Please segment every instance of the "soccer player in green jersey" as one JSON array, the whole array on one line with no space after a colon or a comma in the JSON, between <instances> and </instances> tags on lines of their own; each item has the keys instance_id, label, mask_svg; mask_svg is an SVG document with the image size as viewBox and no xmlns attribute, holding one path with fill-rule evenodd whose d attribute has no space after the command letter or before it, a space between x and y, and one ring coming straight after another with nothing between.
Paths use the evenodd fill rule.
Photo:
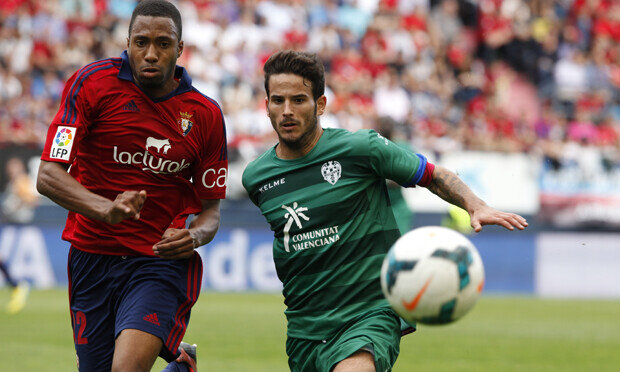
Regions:
<instances>
[{"instance_id":1,"label":"soccer player in green jersey","mask_svg":"<svg viewBox=\"0 0 620 372\"><path fill-rule=\"evenodd\" d=\"M273 54L264 65L267 112L280 142L247 166L242 181L251 199L260 209L274 232L273 254L278 276L282 282L288 323L286 349L291 371L350 372L389 371L398 357L402 323L383 297L380 286L380 269L385 254L400 235L386 190L386 178L406 187L424 186L445 200L468 211L474 231L480 231L483 225L498 224L510 230L526 228L527 222L523 217L491 208L480 199L451 171L429 163L424 156L405 150L371 130L361 130L354 133L339 129L322 129L318 119L326 107L324 68L320 59L314 54L292 51L283 51Z\"/></svg>"}]
</instances>

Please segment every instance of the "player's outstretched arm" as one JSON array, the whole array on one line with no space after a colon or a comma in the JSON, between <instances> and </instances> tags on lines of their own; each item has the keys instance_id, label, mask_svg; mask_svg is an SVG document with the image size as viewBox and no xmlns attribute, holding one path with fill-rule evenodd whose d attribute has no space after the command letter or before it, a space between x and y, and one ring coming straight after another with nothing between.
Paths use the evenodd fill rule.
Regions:
<instances>
[{"instance_id":1,"label":"player's outstretched arm","mask_svg":"<svg viewBox=\"0 0 620 372\"><path fill-rule=\"evenodd\" d=\"M435 166L432 179L427 188L432 192L448 202L464 209L469 213L472 227L476 232L480 232L483 225L499 225L504 227L509 230L514 230L515 227L521 230L528 226L526 219L519 215L512 213L503 212L489 206L481 199L476 196L473 192L456 174L445 168L440 166Z\"/></svg>"},{"instance_id":2,"label":"player's outstretched arm","mask_svg":"<svg viewBox=\"0 0 620 372\"><path fill-rule=\"evenodd\" d=\"M116 199L113 201L89 191L67 172L68 165L53 162L41 161L37 179L37 189L41 194L46 196L59 205L69 210L83 215L89 218L115 224L127 219L139 219L141 209L146 199L146 191L126 191L117 195Z\"/></svg>"},{"instance_id":3,"label":"player's outstretched arm","mask_svg":"<svg viewBox=\"0 0 620 372\"><path fill-rule=\"evenodd\" d=\"M160 242L156 243L153 247L154 253L162 258L169 259L183 259L190 258L193 254L194 249L210 242L214 237L219 228L220 214L220 203L219 199L210 200L202 199L202 211L191 222L188 229L178 229L170 228L165 231Z\"/></svg>"}]
</instances>

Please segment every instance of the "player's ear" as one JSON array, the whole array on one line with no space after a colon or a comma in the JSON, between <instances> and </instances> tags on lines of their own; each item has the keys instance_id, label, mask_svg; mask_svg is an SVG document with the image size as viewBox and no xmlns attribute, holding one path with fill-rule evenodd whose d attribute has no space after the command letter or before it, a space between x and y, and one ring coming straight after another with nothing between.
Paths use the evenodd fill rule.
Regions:
<instances>
[{"instance_id":1,"label":"player's ear","mask_svg":"<svg viewBox=\"0 0 620 372\"><path fill-rule=\"evenodd\" d=\"M181 41L179 41L177 49L177 58L180 58L182 54L184 47L184 43L181 39Z\"/></svg>"},{"instance_id":2,"label":"player's ear","mask_svg":"<svg viewBox=\"0 0 620 372\"><path fill-rule=\"evenodd\" d=\"M267 97L265 97L265 103L267 116L270 117L269 106L268 108L269 102L269 98Z\"/></svg>"},{"instance_id":3,"label":"player's ear","mask_svg":"<svg viewBox=\"0 0 620 372\"><path fill-rule=\"evenodd\" d=\"M319 116L323 114L325 110L326 106L326 97L327 96L323 95L322 96L318 98L316 102L317 106L317 115Z\"/></svg>"},{"instance_id":4,"label":"player's ear","mask_svg":"<svg viewBox=\"0 0 620 372\"><path fill-rule=\"evenodd\" d=\"M127 47L129 50L130 42L130 38L128 35L127 40Z\"/></svg>"}]
</instances>

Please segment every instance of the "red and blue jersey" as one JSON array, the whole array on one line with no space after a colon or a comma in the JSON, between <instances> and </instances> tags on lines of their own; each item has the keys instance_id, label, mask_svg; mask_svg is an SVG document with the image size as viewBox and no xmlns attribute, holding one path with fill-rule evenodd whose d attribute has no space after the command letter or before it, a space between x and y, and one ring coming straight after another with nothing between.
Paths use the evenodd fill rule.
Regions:
<instances>
[{"instance_id":1,"label":"red and blue jersey","mask_svg":"<svg viewBox=\"0 0 620 372\"><path fill-rule=\"evenodd\" d=\"M228 168L225 126L222 111L216 102L197 91L191 84L191 79L184 68L177 66L174 73L179 86L167 96L155 99L148 96L134 81L127 54L123 52L120 58L112 58L92 63L78 70L66 83L60 107L50 126L41 160L71 164L69 173L90 191L112 200L120 193L130 190L147 190L147 197L139 220L127 220L113 226L70 211L62 237L81 250L93 253L120 255L153 255L152 248L168 227L183 228L188 215L202 211L201 199L221 199L225 197Z\"/></svg>"}]
</instances>

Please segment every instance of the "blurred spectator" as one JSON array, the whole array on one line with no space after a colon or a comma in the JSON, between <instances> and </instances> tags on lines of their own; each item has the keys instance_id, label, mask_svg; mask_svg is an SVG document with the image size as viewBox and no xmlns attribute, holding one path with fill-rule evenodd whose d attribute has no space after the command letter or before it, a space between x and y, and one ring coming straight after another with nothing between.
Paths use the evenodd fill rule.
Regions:
<instances>
[{"instance_id":1,"label":"blurred spectator","mask_svg":"<svg viewBox=\"0 0 620 372\"><path fill-rule=\"evenodd\" d=\"M376 111L379 116L387 116L398 122L405 121L410 111L410 104L407 92L399 83L398 76L394 70L387 70L377 77L377 85L375 90L373 99Z\"/></svg>"},{"instance_id":2,"label":"blurred spectator","mask_svg":"<svg viewBox=\"0 0 620 372\"><path fill-rule=\"evenodd\" d=\"M2 196L2 221L11 223L25 224L31 222L34 216L34 209L37 203L38 197L33 183L27 172L23 162L20 158L14 157L7 161L5 172L8 180L6 188Z\"/></svg>"},{"instance_id":3,"label":"blurred spectator","mask_svg":"<svg viewBox=\"0 0 620 372\"><path fill-rule=\"evenodd\" d=\"M588 85L586 59L584 54L581 50L576 50L567 58L560 59L556 65L555 69L556 95L557 99L564 103L574 103L578 97L587 91Z\"/></svg>"},{"instance_id":4,"label":"blurred spectator","mask_svg":"<svg viewBox=\"0 0 620 372\"><path fill-rule=\"evenodd\" d=\"M34 207L36 206L38 197L34 189L34 185L26 171L23 161L20 158L14 157L7 160L5 172L8 181L1 199L2 222L7 223L26 224L32 221L34 214ZM19 282L10 274L7 266L0 256L0 269L7 283L12 289L10 301L6 304L6 311L10 314L14 314L20 311L25 306L29 291L30 286L26 281Z\"/></svg>"},{"instance_id":5,"label":"blurred spectator","mask_svg":"<svg viewBox=\"0 0 620 372\"><path fill-rule=\"evenodd\" d=\"M303 49L318 53L325 60L329 111L323 118L322 125L351 129L372 128L380 116L396 121L406 140L422 152L429 150L439 155L458 149L471 150L537 152L559 167L572 162L564 155L576 145L602 153L605 170L619 169L620 85L620 2L609 0L328 0L294 1L276 0L236 1L174 0L183 10L185 50L181 59L200 91L222 102L227 121L229 148L242 164L274 142L264 110L262 65L273 51L284 48ZM58 107L62 84L77 68L92 60L119 54L125 47L129 17L138 0L0 0L0 144L41 145L46 128ZM587 131L587 144L581 140Z\"/></svg>"},{"instance_id":6,"label":"blurred spectator","mask_svg":"<svg viewBox=\"0 0 620 372\"><path fill-rule=\"evenodd\" d=\"M9 301L6 305L6 312L9 314L15 314L22 310L26 303L30 288L29 282L23 281L17 282L10 273L8 267L0 257L0 271L7 282L8 286L12 288L11 292L11 296Z\"/></svg>"},{"instance_id":7,"label":"blurred spectator","mask_svg":"<svg viewBox=\"0 0 620 372\"><path fill-rule=\"evenodd\" d=\"M431 35L434 35L434 44L439 48L443 45L448 45L455 39L462 29L462 22L458 15L459 5L457 0L442 0L439 5L432 10L430 15Z\"/></svg>"}]
</instances>

